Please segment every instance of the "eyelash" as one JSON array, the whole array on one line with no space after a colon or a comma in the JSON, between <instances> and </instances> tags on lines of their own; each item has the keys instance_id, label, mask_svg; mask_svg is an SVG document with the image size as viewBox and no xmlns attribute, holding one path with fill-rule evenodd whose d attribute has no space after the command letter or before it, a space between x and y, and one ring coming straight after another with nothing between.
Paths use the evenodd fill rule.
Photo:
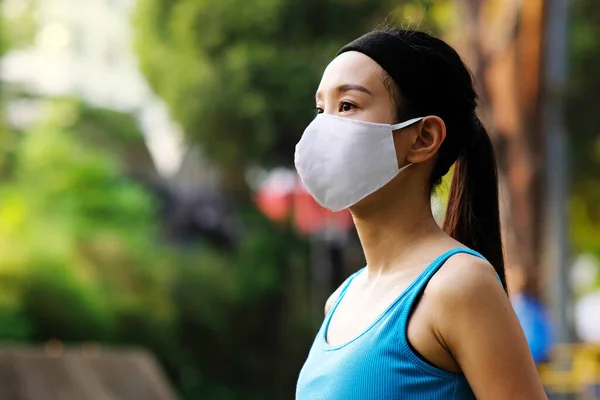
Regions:
<instances>
[{"instance_id":1,"label":"eyelash","mask_svg":"<svg viewBox=\"0 0 600 400\"><path fill-rule=\"evenodd\" d=\"M351 110L356 108L357 107L353 104L347 101L341 101L339 105L339 110L340 112L344 112L343 108L346 106L349 106L350 108L350 110L345 110L347 111L351 111Z\"/></svg>"},{"instance_id":2,"label":"eyelash","mask_svg":"<svg viewBox=\"0 0 600 400\"><path fill-rule=\"evenodd\" d=\"M356 108L356 105L353 104L347 101L343 101L339 103L339 109L338 107L339 112L346 112ZM324 112L323 108L317 107L315 109L316 114L320 114ZM345 106L349 106L351 108L348 110L343 111L343 106L344 108Z\"/></svg>"}]
</instances>

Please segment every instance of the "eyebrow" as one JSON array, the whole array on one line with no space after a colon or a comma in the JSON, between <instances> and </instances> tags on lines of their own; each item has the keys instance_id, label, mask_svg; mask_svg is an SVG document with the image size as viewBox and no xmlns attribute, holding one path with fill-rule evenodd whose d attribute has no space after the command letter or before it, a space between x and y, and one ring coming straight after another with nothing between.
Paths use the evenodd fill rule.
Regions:
<instances>
[{"instance_id":1,"label":"eyebrow","mask_svg":"<svg viewBox=\"0 0 600 400\"><path fill-rule=\"evenodd\" d=\"M359 91L367 94L372 96L372 93L365 87L360 85L354 84L345 84L338 87L337 90L339 92L355 91Z\"/></svg>"},{"instance_id":2,"label":"eyebrow","mask_svg":"<svg viewBox=\"0 0 600 400\"><path fill-rule=\"evenodd\" d=\"M365 87L361 85L355 84L342 84L336 88L336 92L342 93L350 91L359 91L367 94L371 96L373 96L373 94ZM318 97L320 92L316 92L316 97Z\"/></svg>"}]
</instances>

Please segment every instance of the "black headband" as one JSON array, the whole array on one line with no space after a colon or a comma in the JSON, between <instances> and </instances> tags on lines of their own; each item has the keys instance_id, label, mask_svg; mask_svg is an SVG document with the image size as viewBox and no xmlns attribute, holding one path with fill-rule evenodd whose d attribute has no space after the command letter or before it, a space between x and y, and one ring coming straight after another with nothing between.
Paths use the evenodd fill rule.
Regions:
<instances>
[{"instance_id":1,"label":"black headband","mask_svg":"<svg viewBox=\"0 0 600 400\"><path fill-rule=\"evenodd\" d=\"M373 31L362 36L346 45L339 50L338 55L351 51L359 52L371 58L390 76L408 103L405 117L409 118L430 115L437 115L443 118L448 126L457 115L444 115L444 103L457 100L451 98L451 93L455 92L452 79L447 79L444 74L434 68L437 61L434 54L425 46L411 45L404 39L392 32L382 31ZM447 136L443 146L449 148L444 154L448 160L441 161L442 175L446 173L450 166L456 159L460 151L464 149L464 141L457 138L464 132L454 132L455 134ZM417 85L411 80L418 76L425 76L429 78ZM417 91L424 91L428 93L436 93L436 95L425 97Z\"/></svg>"},{"instance_id":2,"label":"black headband","mask_svg":"<svg viewBox=\"0 0 600 400\"><path fill-rule=\"evenodd\" d=\"M351 51L356 51L365 54L376 62L396 81L396 77L398 68L398 54L406 55L412 53L411 48L400 39L392 33L381 31L374 31L364 35L344 46L338 53L338 55Z\"/></svg>"},{"instance_id":3,"label":"black headband","mask_svg":"<svg viewBox=\"0 0 600 400\"><path fill-rule=\"evenodd\" d=\"M338 53L338 55L346 52L353 51L359 52L366 55L375 61L392 79L397 86L402 89L405 97L412 100L416 97L410 93L406 93L410 86L402 84L409 79L414 79L415 76L426 74L429 68L423 57L423 53L417 51L400 38L393 33L384 31L374 31L364 35L344 46ZM411 104L417 108L415 112L421 112L419 104ZM411 58L410 62L406 62L406 58Z\"/></svg>"}]
</instances>

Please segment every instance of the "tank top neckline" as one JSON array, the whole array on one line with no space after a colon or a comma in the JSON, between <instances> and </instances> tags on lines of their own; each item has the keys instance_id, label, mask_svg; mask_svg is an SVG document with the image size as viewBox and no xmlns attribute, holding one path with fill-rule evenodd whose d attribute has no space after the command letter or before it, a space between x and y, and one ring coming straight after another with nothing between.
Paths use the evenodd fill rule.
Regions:
<instances>
[{"instance_id":1,"label":"tank top neckline","mask_svg":"<svg viewBox=\"0 0 600 400\"><path fill-rule=\"evenodd\" d=\"M413 288L427 276L428 276L431 270L435 268L439 260L447 258L455 253L461 252L465 250L469 251L470 249L463 247L457 247L445 252L428 264L406 288L389 304L379 316L356 336L342 343L333 345L327 342L327 335L332 317L345 295L353 280L367 268L365 266L350 276L341 291L332 308L326 317L322 330L319 334L322 349L328 351L332 351L344 348L357 340L366 334L378 324L407 294L411 292Z\"/></svg>"}]
</instances>

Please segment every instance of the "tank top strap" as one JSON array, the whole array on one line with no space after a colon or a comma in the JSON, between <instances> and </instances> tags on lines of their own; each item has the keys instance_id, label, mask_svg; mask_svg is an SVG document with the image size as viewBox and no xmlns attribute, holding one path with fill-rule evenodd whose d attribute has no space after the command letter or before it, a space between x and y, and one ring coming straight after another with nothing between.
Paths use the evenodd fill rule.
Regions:
<instances>
[{"instance_id":1,"label":"tank top strap","mask_svg":"<svg viewBox=\"0 0 600 400\"><path fill-rule=\"evenodd\" d=\"M414 302L421 294L428 283L435 274L445 263L448 259L456 254L463 253L469 254L480 258L486 260L481 254L471 249L464 247L457 247L444 253L437 258L425 269L413 283L410 288L409 293L406 293L406 299L404 303L405 305L403 312L407 314L407 318Z\"/></svg>"},{"instance_id":2,"label":"tank top strap","mask_svg":"<svg viewBox=\"0 0 600 400\"><path fill-rule=\"evenodd\" d=\"M450 379L455 379L457 375L438 368L423 359L414 351L408 341L407 332L408 319L415 303L424 290L430 280L449 258L456 254L463 253L470 254L485 260L481 254L471 249L463 247L459 247L448 251L437 258L429 265L413 283L409 288L405 294L405 299L400 306L399 310L398 327L398 336L400 340L400 348L409 359L426 371L443 378Z\"/></svg>"},{"instance_id":3,"label":"tank top strap","mask_svg":"<svg viewBox=\"0 0 600 400\"><path fill-rule=\"evenodd\" d=\"M343 298L350 285L356 276L362 272L365 268L365 266L351 275L342 283L340 287L340 291L334 303L330 309L325 316L324 322L321 329L327 332L328 327L332 316Z\"/></svg>"}]
</instances>

